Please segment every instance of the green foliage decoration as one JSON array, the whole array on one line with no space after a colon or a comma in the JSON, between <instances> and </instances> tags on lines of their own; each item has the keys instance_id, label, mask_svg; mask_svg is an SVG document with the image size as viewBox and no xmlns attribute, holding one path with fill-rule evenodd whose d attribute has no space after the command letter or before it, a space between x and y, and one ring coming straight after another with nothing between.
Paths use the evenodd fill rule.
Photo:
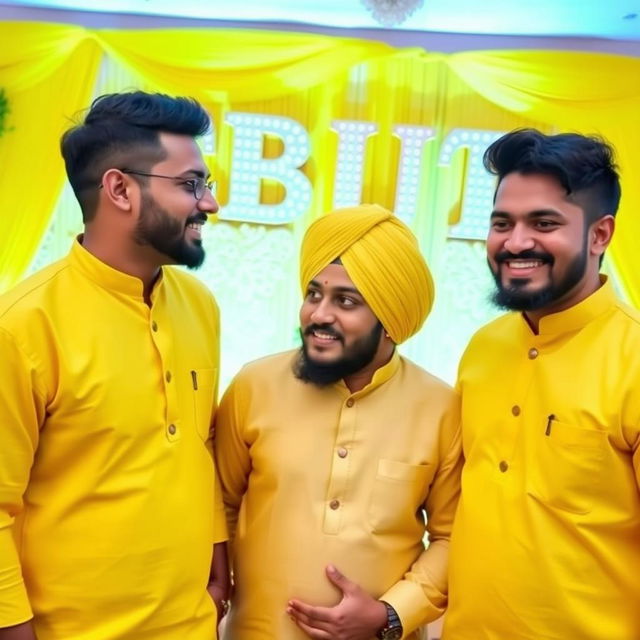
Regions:
<instances>
[{"instance_id":1,"label":"green foliage decoration","mask_svg":"<svg viewBox=\"0 0 640 640\"><path fill-rule=\"evenodd\" d=\"M3 89L0 89L0 135L1 137L6 130L7 132L6 117L9 112L9 107L7 98Z\"/></svg>"}]
</instances>

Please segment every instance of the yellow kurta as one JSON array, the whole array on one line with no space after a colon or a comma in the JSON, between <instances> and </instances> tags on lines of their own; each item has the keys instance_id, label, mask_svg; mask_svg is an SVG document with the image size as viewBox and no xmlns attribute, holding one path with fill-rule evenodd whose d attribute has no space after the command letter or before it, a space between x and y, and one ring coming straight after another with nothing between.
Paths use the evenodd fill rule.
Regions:
<instances>
[{"instance_id":1,"label":"yellow kurta","mask_svg":"<svg viewBox=\"0 0 640 640\"><path fill-rule=\"evenodd\" d=\"M196 279L172 268L164 268L152 295L152 309L143 302L141 281L104 265L76 242L69 256L33 276L0 299L0 617L0 628L28 620L33 610L37 640L211 640L215 637L216 611L206 591L213 543L226 539L223 507L215 485L212 455L207 439L215 401L218 372L218 312L214 299Z\"/></svg>"},{"instance_id":2,"label":"yellow kurta","mask_svg":"<svg viewBox=\"0 0 640 640\"><path fill-rule=\"evenodd\" d=\"M296 380L291 370L296 354L290 351L249 364L239 373L222 400L216 420L216 457L231 527L237 531L232 544L236 589L225 637L230 640L304 640L308 639L285 614L288 599L296 597L315 605L334 606L342 596L326 577L325 566L330 563L376 598L383 598L395 607L407 633L440 614L446 604L446 578L449 536L459 491L460 449L458 398L450 388L415 365L395 354L389 363L377 371L371 384L353 395L343 383L322 388ZM432 544L424 551L425 509L429 516L427 530Z\"/></svg>"},{"instance_id":3,"label":"yellow kurta","mask_svg":"<svg viewBox=\"0 0 640 640\"><path fill-rule=\"evenodd\" d=\"M459 380L463 403L463 444L466 461L463 473L463 491L451 545L450 604L445 621L445 640L638 640L640 636L640 380L640 314L617 301L608 282L593 295L568 310L542 318L537 336L520 314L507 314L480 330L472 340L461 362Z\"/></svg>"}]
</instances>

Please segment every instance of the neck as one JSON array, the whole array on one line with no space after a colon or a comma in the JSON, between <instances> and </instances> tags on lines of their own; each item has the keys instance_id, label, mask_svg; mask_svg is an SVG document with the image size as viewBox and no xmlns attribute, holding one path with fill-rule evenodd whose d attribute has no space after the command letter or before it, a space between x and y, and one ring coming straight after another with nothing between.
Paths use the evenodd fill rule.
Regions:
<instances>
[{"instance_id":1,"label":"neck","mask_svg":"<svg viewBox=\"0 0 640 640\"><path fill-rule=\"evenodd\" d=\"M395 348L395 344L389 340L386 340L378 351L371 363L355 373L344 378L345 384L351 393L354 393L361 390L371 382L377 370L389 362L393 355Z\"/></svg>"},{"instance_id":2,"label":"neck","mask_svg":"<svg viewBox=\"0 0 640 640\"><path fill-rule=\"evenodd\" d=\"M152 289L160 274L160 264L147 255L145 248L120 239L113 239L114 235L108 236L86 226L82 239L83 247L102 262L121 272L141 280L143 285L143 295L146 303L150 305L150 297Z\"/></svg>"},{"instance_id":3,"label":"neck","mask_svg":"<svg viewBox=\"0 0 640 640\"><path fill-rule=\"evenodd\" d=\"M540 321L543 317L564 311L578 304L596 292L602 285L599 272L595 272L593 275L581 282L563 296L541 309L523 312L524 317L535 334L538 334Z\"/></svg>"}]
</instances>

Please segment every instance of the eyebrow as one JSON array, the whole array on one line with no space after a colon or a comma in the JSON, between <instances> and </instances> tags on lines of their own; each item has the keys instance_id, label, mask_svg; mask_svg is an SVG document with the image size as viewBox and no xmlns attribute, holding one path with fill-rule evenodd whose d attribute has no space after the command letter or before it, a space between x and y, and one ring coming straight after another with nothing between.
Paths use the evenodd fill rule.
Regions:
<instances>
[{"instance_id":1,"label":"eyebrow","mask_svg":"<svg viewBox=\"0 0 640 640\"><path fill-rule=\"evenodd\" d=\"M208 172L197 169L188 169L180 174L180 177L188 178L192 175L198 178L207 179L212 175Z\"/></svg>"},{"instance_id":2,"label":"eyebrow","mask_svg":"<svg viewBox=\"0 0 640 640\"><path fill-rule=\"evenodd\" d=\"M526 218L534 219L544 217L551 217L564 219L565 217L562 213L554 209L540 209L531 211L526 214ZM511 213L494 209L491 214L490 219L496 219L494 218L507 219L513 217Z\"/></svg>"},{"instance_id":3,"label":"eyebrow","mask_svg":"<svg viewBox=\"0 0 640 640\"><path fill-rule=\"evenodd\" d=\"M356 288L339 286L332 288L332 290L339 293L348 293L355 294L362 298L362 295ZM308 286L313 286L319 289L323 287L317 280L311 280Z\"/></svg>"}]
</instances>

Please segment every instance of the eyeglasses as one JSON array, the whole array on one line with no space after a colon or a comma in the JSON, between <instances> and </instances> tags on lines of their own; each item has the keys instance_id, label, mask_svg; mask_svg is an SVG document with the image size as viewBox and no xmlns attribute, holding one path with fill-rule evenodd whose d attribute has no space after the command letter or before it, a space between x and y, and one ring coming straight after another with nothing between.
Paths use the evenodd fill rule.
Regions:
<instances>
[{"instance_id":1,"label":"eyeglasses","mask_svg":"<svg viewBox=\"0 0 640 640\"><path fill-rule=\"evenodd\" d=\"M123 169L121 173L150 177L156 177L166 179L179 180L189 187L197 201L201 200L205 194L205 190L208 190L213 193L216 188L216 181L207 181L202 177L185 179L179 176L170 176L154 174L131 170Z\"/></svg>"}]
</instances>

